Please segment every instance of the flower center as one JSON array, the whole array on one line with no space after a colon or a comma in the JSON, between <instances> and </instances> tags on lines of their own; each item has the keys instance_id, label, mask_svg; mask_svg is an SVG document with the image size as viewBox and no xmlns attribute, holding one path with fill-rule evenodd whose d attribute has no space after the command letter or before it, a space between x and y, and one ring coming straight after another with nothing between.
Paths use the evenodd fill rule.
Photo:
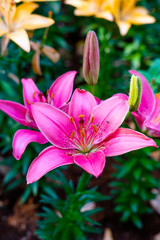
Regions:
<instances>
[{"instance_id":1,"label":"flower center","mask_svg":"<svg viewBox=\"0 0 160 240\"><path fill-rule=\"evenodd\" d=\"M72 143L73 141L76 146L76 149L79 154L79 152L84 153L89 153L89 152L94 150L94 146L93 143L95 138L95 134L96 134L98 130L96 125L94 123L93 125L94 119L94 117L92 116L89 121L87 125L85 122L85 119L83 114L80 114L78 117L78 124L76 131L73 131L70 136ZM70 118L70 119L70 120L73 125L74 121L73 117Z\"/></svg>"}]
</instances>

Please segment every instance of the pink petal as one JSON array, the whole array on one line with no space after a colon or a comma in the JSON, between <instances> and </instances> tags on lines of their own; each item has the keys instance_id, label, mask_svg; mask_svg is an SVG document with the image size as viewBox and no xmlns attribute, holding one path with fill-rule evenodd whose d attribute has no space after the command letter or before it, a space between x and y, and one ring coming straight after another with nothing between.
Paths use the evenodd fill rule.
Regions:
<instances>
[{"instance_id":1,"label":"pink petal","mask_svg":"<svg viewBox=\"0 0 160 240\"><path fill-rule=\"evenodd\" d=\"M74 163L73 161L73 157L70 155L70 151L68 150L64 150L51 146L42 151L39 155L31 164L28 170L27 177L27 184L33 183L34 182L38 180L47 173L52 170L60 166L67 165Z\"/></svg>"},{"instance_id":2,"label":"pink petal","mask_svg":"<svg viewBox=\"0 0 160 240\"><path fill-rule=\"evenodd\" d=\"M142 114L142 118L147 118L151 113L154 108L156 103L155 96L153 92L151 87L145 77L141 74L134 70L129 70L130 74L133 74L137 76L141 79L142 83L142 94L141 103L138 110L138 113Z\"/></svg>"},{"instance_id":3,"label":"pink petal","mask_svg":"<svg viewBox=\"0 0 160 240\"><path fill-rule=\"evenodd\" d=\"M83 126L85 126L89 119L92 109L97 105L96 101L94 97L90 92L86 92L85 90L76 89L73 94L69 107L69 114L74 120L78 128L79 128L79 123L82 119L83 123Z\"/></svg>"},{"instance_id":4,"label":"pink petal","mask_svg":"<svg viewBox=\"0 0 160 240\"><path fill-rule=\"evenodd\" d=\"M70 71L65 73L56 79L50 88L48 94L48 103L52 103L53 101L53 105L58 108L59 108L69 101L70 98L73 90L73 84L75 76L77 72L75 71Z\"/></svg>"},{"instance_id":5,"label":"pink petal","mask_svg":"<svg viewBox=\"0 0 160 240\"><path fill-rule=\"evenodd\" d=\"M118 96L122 98L123 98L123 99L128 101L129 98L126 94L120 93L112 95L114 96Z\"/></svg>"},{"instance_id":6,"label":"pink petal","mask_svg":"<svg viewBox=\"0 0 160 240\"><path fill-rule=\"evenodd\" d=\"M95 133L95 138L94 142L95 144L100 142L102 141L115 131L117 130L124 120L129 110L129 106L128 101L127 101L122 98L118 96L114 96L110 98L109 98L93 109L91 116L92 119L94 119L93 124L93 125L90 125L90 127L89 131L93 132L94 135ZM95 126L97 130L96 132L95 130ZM92 128L93 126L94 125L94 128ZM95 132L92 131L94 130Z\"/></svg>"},{"instance_id":7,"label":"pink petal","mask_svg":"<svg viewBox=\"0 0 160 240\"><path fill-rule=\"evenodd\" d=\"M48 142L46 138L40 132L31 130L23 129L22 130L18 130L15 134L13 140L12 147L13 145L13 156L18 160L20 159L25 150L27 146L30 142L36 142L40 144L44 144Z\"/></svg>"},{"instance_id":8,"label":"pink petal","mask_svg":"<svg viewBox=\"0 0 160 240\"><path fill-rule=\"evenodd\" d=\"M160 100L158 95L158 100L156 97L156 103L154 111L152 111L152 113L144 122L144 126L148 128L149 129L151 130L147 131L148 135L158 137L160 136Z\"/></svg>"},{"instance_id":9,"label":"pink petal","mask_svg":"<svg viewBox=\"0 0 160 240\"><path fill-rule=\"evenodd\" d=\"M97 97L95 97L95 99L98 106L102 101L102 100Z\"/></svg>"},{"instance_id":10,"label":"pink petal","mask_svg":"<svg viewBox=\"0 0 160 240\"><path fill-rule=\"evenodd\" d=\"M93 176L98 177L102 172L104 168L105 164L105 156L103 152L101 151L97 151L99 152L91 152L87 154L83 154L75 155L74 160L76 164L92 175L95 175Z\"/></svg>"},{"instance_id":11,"label":"pink petal","mask_svg":"<svg viewBox=\"0 0 160 240\"><path fill-rule=\"evenodd\" d=\"M0 110L4 112L8 115L13 119L19 123L25 126L29 126L29 123L27 123L26 118L25 118L27 110L26 107L18 103L10 101L4 100L0 100Z\"/></svg>"},{"instance_id":12,"label":"pink petal","mask_svg":"<svg viewBox=\"0 0 160 240\"><path fill-rule=\"evenodd\" d=\"M107 147L103 150L106 157L107 156L115 156L119 155L135 150L150 146L155 147L157 147L156 143L153 140L142 134L133 130L125 128L119 128L114 134L113 133L107 141L106 139L106 143L105 147Z\"/></svg>"},{"instance_id":13,"label":"pink petal","mask_svg":"<svg viewBox=\"0 0 160 240\"><path fill-rule=\"evenodd\" d=\"M145 117L141 114L137 112L132 112L132 114L134 117L138 125L142 132L143 132L147 129L146 128L144 125Z\"/></svg>"},{"instance_id":14,"label":"pink petal","mask_svg":"<svg viewBox=\"0 0 160 240\"><path fill-rule=\"evenodd\" d=\"M66 104L59 108L59 109L67 114L68 114L69 107L69 103Z\"/></svg>"},{"instance_id":15,"label":"pink petal","mask_svg":"<svg viewBox=\"0 0 160 240\"><path fill-rule=\"evenodd\" d=\"M33 104L32 105L32 110L33 116L38 127L43 134L48 140L50 142L56 146L64 149L71 148L75 147L75 146L70 137L75 130L75 126L71 119L67 114L55 107L48 104L42 103L35 103Z\"/></svg>"},{"instance_id":16,"label":"pink petal","mask_svg":"<svg viewBox=\"0 0 160 240\"><path fill-rule=\"evenodd\" d=\"M41 92L39 90L32 79L22 79L21 81L23 85L23 97L25 106L30 110L31 110L31 104L35 102L45 102L45 98Z\"/></svg>"}]
</instances>

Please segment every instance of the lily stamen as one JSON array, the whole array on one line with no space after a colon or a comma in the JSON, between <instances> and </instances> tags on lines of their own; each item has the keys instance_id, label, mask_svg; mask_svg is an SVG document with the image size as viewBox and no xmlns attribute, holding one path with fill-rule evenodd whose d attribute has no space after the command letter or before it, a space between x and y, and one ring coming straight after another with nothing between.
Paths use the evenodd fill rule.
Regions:
<instances>
[{"instance_id":1,"label":"lily stamen","mask_svg":"<svg viewBox=\"0 0 160 240\"><path fill-rule=\"evenodd\" d=\"M73 117L70 118L70 119L70 120L73 125L74 121Z\"/></svg>"},{"instance_id":2,"label":"lily stamen","mask_svg":"<svg viewBox=\"0 0 160 240\"><path fill-rule=\"evenodd\" d=\"M36 90L33 94L32 98L33 96L33 100L34 99L36 92Z\"/></svg>"},{"instance_id":3,"label":"lily stamen","mask_svg":"<svg viewBox=\"0 0 160 240\"><path fill-rule=\"evenodd\" d=\"M28 105L31 105L28 99L25 100L27 101Z\"/></svg>"}]
</instances>

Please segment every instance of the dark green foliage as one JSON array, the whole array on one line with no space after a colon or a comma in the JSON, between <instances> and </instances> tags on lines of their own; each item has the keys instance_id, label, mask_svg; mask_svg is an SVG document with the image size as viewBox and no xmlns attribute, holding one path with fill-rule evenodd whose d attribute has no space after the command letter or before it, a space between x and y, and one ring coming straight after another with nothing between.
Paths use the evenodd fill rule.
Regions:
<instances>
[{"instance_id":1,"label":"dark green foliage","mask_svg":"<svg viewBox=\"0 0 160 240\"><path fill-rule=\"evenodd\" d=\"M89 190L85 190L87 184L85 186L82 190L79 186L83 184L79 184L76 191L74 190L72 181L68 181L60 171L58 174L58 178L61 182L61 183L66 195L65 199L63 200L56 194L54 190L50 190L46 195L42 195L41 201L44 206L42 208L43 212L38 215L42 218L38 222L39 229L36 232L40 239L47 240L53 239L56 240L63 239L68 240L72 239L73 240L86 240L85 233L99 233L101 229L97 228L100 224L94 221L91 217L92 215L102 211L102 208L94 208L91 210L81 211L82 207L86 204L92 202L108 200L109 198L97 192L95 187ZM90 176L86 171L81 178L81 183L86 180L87 183L89 182Z\"/></svg>"},{"instance_id":2,"label":"dark green foliage","mask_svg":"<svg viewBox=\"0 0 160 240\"><path fill-rule=\"evenodd\" d=\"M115 180L110 184L113 188L112 193L114 195L115 201L114 201L116 206L115 211L121 213L121 221L126 221L131 220L138 228L142 228L141 216L145 213L151 213L152 211L148 203L148 201L155 198L155 194L152 193L152 189L160 187L159 186L158 178L157 180L153 175L153 172L158 169L160 169L160 163L156 161L150 157L150 153L148 149L145 149L137 151L125 155L125 158L119 157L116 158L118 163L114 166L116 170L114 174Z\"/></svg>"}]
</instances>

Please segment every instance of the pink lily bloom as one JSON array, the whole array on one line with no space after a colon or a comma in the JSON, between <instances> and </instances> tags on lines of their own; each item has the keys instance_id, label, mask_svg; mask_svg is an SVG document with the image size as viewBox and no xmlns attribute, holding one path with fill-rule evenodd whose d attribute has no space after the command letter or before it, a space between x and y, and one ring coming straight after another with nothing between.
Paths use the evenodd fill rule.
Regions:
<instances>
[{"instance_id":1,"label":"pink lily bloom","mask_svg":"<svg viewBox=\"0 0 160 240\"><path fill-rule=\"evenodd\" d=\"M36 103L32 105L32 114L39 129L50 143L54 145L49 147L42 151L36 159L30 165L27 175L27 182L28 184L36 181L48 172L62 165L67 165L75 163L89 173L97 177L101 174L105 165L105 156L115 156L137 149L149 146L156 147L156 143L151 139L140 133L127 128L119 128L129 110L128 101L118 96L114 96L98 104L92 94L83 90L76 89L71 99L69 106L68 114L55 107L48 104Z\"/></svg>"},{"instance_id":2,"label":"pink lily bloom","mask_svg":"<svg viewBox=\"0 0 160 240\"><path fill-rule=\"evenodd\" d=\"M76 71L70 71L65 73L56 79L53 83L50 88L47 92L46 98L39 90L32 79L22 79L23 89L23 93L24 105L15 102L4 100L0 100L0 109L7 114L13 119L19 123L23 125L31 128L38 129L36 122L34 120L32 113L31 105L36 102L41 102L50 104L57 108L61 108L63 111L67 111L68 107L67 103L71 96L73 89L73 84L76 73ZM21 129L16 132L14 136L12 145L13 149L13 156L18 160L20 159L25 150L27 146L30 142L36 142L42 144L47 143L48 141L41 132L34 130L25 129Z\"/></svg>"},{"instance_id":3,"label":"pink lily bloom","mask_svg":"<svg viewBox=\"0 0 160 240\"><path fill-rule=\"evenodd\" d=\"M155 137L160 137L160 94L154 94L153 90L144 76L136 71L132 70L131 70L129 72L137 76L141 79L142 83L142 96L140 105L137 111L136 112L132 112L133 117L134 116L137 123L143 132L147 132L148 135Z\"/></svg>"}]
</instances>

